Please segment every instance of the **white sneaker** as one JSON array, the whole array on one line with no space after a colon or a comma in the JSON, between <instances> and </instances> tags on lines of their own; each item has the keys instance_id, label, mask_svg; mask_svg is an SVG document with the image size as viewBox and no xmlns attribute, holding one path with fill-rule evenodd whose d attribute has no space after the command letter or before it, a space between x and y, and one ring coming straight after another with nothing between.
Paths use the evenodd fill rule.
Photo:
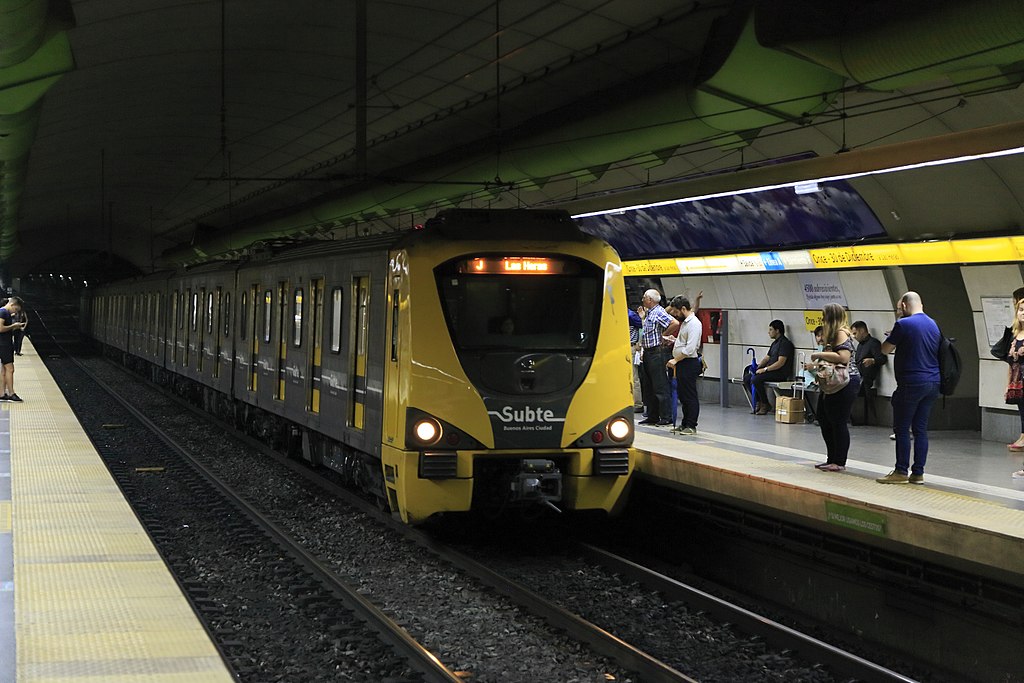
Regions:
<instances>
[{"instance_id":1,"label":"white sneaker","mask_svg":"<svg viewBox=\"0 0 1024 683\"><path fill-rule=\"evenodd\" d=\"M1011 477L1017 479L1024 479L1024 469L1022 469L1012 473Z\"/></svg>"}]
</instances>

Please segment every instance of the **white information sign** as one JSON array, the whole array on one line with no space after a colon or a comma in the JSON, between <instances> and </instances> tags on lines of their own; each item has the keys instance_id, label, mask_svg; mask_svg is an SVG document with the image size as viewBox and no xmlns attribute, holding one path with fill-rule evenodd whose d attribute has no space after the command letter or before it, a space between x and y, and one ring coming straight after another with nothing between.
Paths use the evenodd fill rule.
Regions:
<instances>
[{"instance_id":1,"label":"white information sign","mask_svg":"<svg viewBox=\"0 0 1024 683\"><path fill-rule=\"evenodd\" d=\"M1013 314L1012 297L982 297L981 302L988 342L990 346L1001 340L1005 327L1013 323Z\"/></svg>"},{"instance_id":2,"label":"white information sign","mask_svg":"<svg viewBox=\"0 0 1024 683\"><path fill-rule=\"evenodd\" d=\"M800 273L800 280L807 309L820 308L829 303L836 303L846 308L847 303L841 283L837 273Z\"/></svg>"}]
</instances>

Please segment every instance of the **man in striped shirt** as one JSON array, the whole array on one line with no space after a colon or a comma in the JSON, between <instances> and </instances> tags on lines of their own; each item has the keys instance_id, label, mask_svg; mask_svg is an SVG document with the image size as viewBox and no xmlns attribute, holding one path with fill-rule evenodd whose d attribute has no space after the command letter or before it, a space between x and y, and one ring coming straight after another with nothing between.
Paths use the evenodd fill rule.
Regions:
<instances>
[{"instance_id":1,"label":"man in striped shirt","mask_svg":"<svg viewBox=\"0 0 1024 683\"><path fill-rule=\"evenodd\" d=\"M644 294L641 307L637 311L644 320L641 336L641 345L643 349L643 371L647 377L650 390L646 399L648 411L647 416L640 424L665 426L672 424L671 413L670 387L665 365L671 357L671 342L664 340L664 336L673 336L678 329L679 323L660 306L661 296L657 290L649 289Z\"/></svg>"}]
</instances>

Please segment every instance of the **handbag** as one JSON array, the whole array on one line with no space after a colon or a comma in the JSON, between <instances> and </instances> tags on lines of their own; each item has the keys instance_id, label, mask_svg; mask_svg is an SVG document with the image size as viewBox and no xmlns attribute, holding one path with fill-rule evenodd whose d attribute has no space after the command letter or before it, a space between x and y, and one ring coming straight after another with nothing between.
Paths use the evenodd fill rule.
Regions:
<instances>
[{"instance_id":1,"label":"handbag","mask_svg":"<svg viewBox=\"0 0 1024 683\"><path fill-rule=\"evenodd\" d=\"M997 343L991 346L991 354L996 358L1005 362L1009 362L1010 345L1015 335L1013 333L1010 327L1005 327L1002 338Z\"/></svg>"},{"instance_id":2,"label":"handbag","mask_svg":"<svg viewBox=\"0 0 1024 683\"><path fill-rule=\"evenodd\" d=\"M822 393L827 395L836 393L840 391L848 385L850 381L850 375L848 366L844 364L837 364L826 361L820 360L817 366L812 372L815 377L815 380Z\"/></svg>"}]
</instances>

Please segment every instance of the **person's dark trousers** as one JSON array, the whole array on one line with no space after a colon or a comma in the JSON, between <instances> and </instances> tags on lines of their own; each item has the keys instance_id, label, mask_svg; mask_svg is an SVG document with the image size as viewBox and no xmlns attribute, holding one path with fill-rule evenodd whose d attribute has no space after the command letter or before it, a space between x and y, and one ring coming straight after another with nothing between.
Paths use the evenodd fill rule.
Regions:
<instances>
[{"instance_id":1,"label":"person's dark trousers","mask_svg":"<svg viewBox=\"0 0 1024 683\"><path fill-rule=\"evenodd\" d=\"M643 361L638 368L638 372L641 386L641 396L644 407L644 414L648 413L651 402L652 390L651 384L647 372L647 363Z\"/></svg>"},{"instance_id":2,"label":"person's dark trousers","mask_svg":"<svg viewBox=\"0 0 1024 683\"><path fill-rule=\"evenodd\" d=\"M822 394L818 404L817 416L822 437L826 446L827 462L832 463L845 467L850 445L849 420L853 405L859 393L860 382L859 378L851 378L850 383L840 391L832 394Z\"/></svg>"},{"instance_id":3,"label":"person's dark trousers","mask_svg":"<svg viewBox=\"0 0 1024 683\"><path fill-rule=\"evenodd\" d=\"M680 427L684 428L689 427L696 428L698 422L700 407L697 388L697 382L701 369L701 363L699 358L686 358L678 361L675 368L677 384L677 396L679 401L681 416Z\"/></svg>"},{"instance_id":4,"label":"person's dark trousers","mask_svg":"<svg viewBox=\"0 0 1024 683\"><path fill-rule=\"evenodd\" d=\"M12 332L13 338L14 350L16 354L20 355L22 350L22 345L25 334L24 331L17 330Z\"/></svg>"},{"instance_id":5,"label":"person's dark trousers","mask_svg":"<svg viewBox=\"0 0 1024 683\"><path fill-rule=\"evenodd\" d=\"M647 407L647 418L650 422L669 421L671 417L671 403L669 383L665 365L671 356L671 352L668 348L656 347L644 349L644 358L643 367L649 383L650 390L645 400Z\"/></svg>"},{"instance_id":6,"label":"person's dark trousers","mask_svg":"<svg viewBox=\"0 0 1024 683\"><path fill-rule=\"evenodd\" d=\"M864 406L863 425L869 425L875 423L877 416L874 400L877 392L873 384L877 371L869 376L865 374L861 376L861 387L859 393L864 399Z\"/></svg>"},{"instance_id":7,"label":"person's dark trousers","mask_svg":"<svg viewBox=\"0 0 1024 683\"><path fill-rule=\"evenodd\" d=\"M899 384L891 398L893 413L893 424L895 436L896 461L895 470L900 473L923 474L928 454L928 423L932 406L939 395L939 384L935 382L920 384ZM909 464L911 447L910 436L911 430L914 436L913 447L913 465Z\"/></svg>"},{"instance_id":8,"label":"person's dark trousers","mask_svg":"<svg viewBox=\"0 0 1024 683\"><path fill-rule=\"evenodd\" d=\"M782 369L775 370L753 375L753 384L756 394L757 400L757 404L767 408L770 406L767 395L767 388L763 385L767 382L776 382L787 381L788 377L786 371ZM749 393L750 385L745 382L744 385ZM755 409L759 406L755 405Z\"/></svg>"}]
</instances>

